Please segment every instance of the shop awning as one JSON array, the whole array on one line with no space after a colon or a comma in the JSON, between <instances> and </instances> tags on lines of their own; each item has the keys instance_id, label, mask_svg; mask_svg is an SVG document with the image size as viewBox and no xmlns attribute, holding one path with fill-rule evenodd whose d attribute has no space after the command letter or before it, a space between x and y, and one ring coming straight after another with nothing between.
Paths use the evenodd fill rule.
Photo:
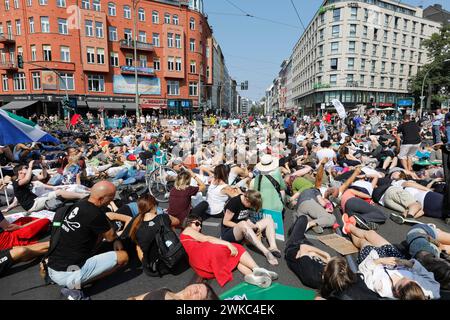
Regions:
<instances>
[{"instance_id":1,"label":"shop awning","mask_svg":"<svg viewBox=\"0 0 450 320\"><path fill-rule=\"evenodd\" d=\"M7 104L1 107L2 110L20 110L30 106L38 102L39 101L12 101Z\"/></svg>"},{"instance_id":2,"label":"shop awning","mask_svg":"<svg viewBox=\"0 0 450 320\"><path fill-rule=\"evenodd\" d=\"M92 102L88 101L87 104L90 109L92 109L96 110L104 108L106 110L123 110L123 106L125 106L126 110L135 110L136 108L135 103L109 102Z\"/></svg>"}]
</instances>

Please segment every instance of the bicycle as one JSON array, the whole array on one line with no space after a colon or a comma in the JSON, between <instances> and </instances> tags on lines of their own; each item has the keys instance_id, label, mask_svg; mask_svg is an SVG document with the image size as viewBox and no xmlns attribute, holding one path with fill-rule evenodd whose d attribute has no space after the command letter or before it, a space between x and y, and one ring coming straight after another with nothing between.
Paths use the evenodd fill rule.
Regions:
<instances>
[{"instance_id":1,"label":"bicycle","mask_svg":"<svg viewBox=\"0 0 450 320\"><path fill-rule=\"evenodd\" d=\"M160 155L154 155L152 159L148 159L146 163L146 184L151 195L155 197L158 202L166 203L169 201L169 197L170 191L174 184L175 179L177 175L177 172L165 164L168 162L168 155L166 151L162 151Z\"/></svg>"}]
</instances>

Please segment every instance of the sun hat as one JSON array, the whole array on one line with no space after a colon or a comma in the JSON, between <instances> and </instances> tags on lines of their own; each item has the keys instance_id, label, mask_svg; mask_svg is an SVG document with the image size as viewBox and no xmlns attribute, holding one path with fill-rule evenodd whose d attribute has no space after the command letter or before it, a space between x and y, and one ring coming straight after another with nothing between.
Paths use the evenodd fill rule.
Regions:
<instances>
[{"instance_id":1,"label":"sun hat","mask_svg":"<svg viewBox=\"0 0 450 320\"><path fill-rule=\"evenodd\" d=\"M278 168L279 166L279 159L267 154L262 156L261 161L255 166L255 170L256 169L263 173L268 173Z\"/></svg>"}]
</instances>

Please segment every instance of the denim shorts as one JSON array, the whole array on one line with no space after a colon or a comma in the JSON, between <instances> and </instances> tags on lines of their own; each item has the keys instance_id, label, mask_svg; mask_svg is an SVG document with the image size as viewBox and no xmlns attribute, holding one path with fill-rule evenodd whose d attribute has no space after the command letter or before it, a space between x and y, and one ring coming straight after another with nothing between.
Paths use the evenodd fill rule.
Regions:
<instances>
[{"instance_id":1,"label":"denim shorts","mask_svg":"<svg viewBox=\"0 0 450 320\"><path fill-rule=\"evenodd\" d=\"M81 289L82 285L104 273L113 269L117 264L117 255L115 251L109 252L94 256L87 260L84 265L80 268L76 266L67 268L71 271L56 271L48 268L49 275L52 280L59 285L72 289Z\"/></svg>"}]
</instances>

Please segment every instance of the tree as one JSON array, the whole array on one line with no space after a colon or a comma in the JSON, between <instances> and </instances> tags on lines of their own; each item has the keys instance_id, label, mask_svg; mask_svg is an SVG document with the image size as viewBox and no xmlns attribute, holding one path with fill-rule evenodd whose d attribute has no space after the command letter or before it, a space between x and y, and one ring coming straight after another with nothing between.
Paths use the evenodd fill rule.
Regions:
<instances>
[{"instance_id":1,"label":"tree","mask_svg":"<svg viewBox=\"0 0 450 320\"><path fill-rule=\"evenodd\" d=\"M425 81L425 86L424 95L428 97L427 102L427 109L429 110L430 105L435 108L440 106L442 102L448 99L450 84L450 78L448 75L450 68L450 62L444 62L445 60L450 59L450 25L447 24L442 27L439 33L434 33L431 38L423 41L423 46L427 49L427 54L431 61L429 64L425 64L417 74L409 80L409 90L414 96L416 101L420 101L423 81L426 74L429 73Z\"/></svg>"}]
</instances>

